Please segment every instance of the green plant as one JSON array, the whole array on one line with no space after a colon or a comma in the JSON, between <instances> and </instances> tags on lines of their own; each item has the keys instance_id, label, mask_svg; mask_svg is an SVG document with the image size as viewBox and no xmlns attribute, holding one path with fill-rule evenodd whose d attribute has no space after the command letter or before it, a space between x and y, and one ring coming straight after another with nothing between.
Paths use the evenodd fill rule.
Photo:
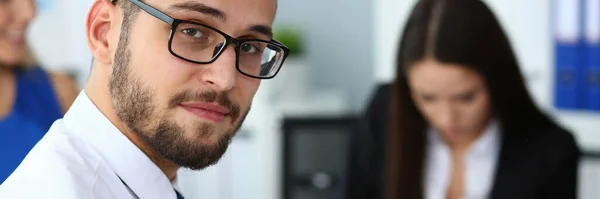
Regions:
<instances>
[{"instance_id":1,"label":"green plant","mask_svg":"<svg viewBox=\"0 0 600 199\"><path fill-rule=\"evenodd\" d=\"M302 33L299 29L291 27L292 26L285 26L280 28L279 28L274 31L274 39L282 43L287 46L290 50L290 52L289 56L293 57L302 55L304 52L304 39Z\"/></svg>"}]
</instances>

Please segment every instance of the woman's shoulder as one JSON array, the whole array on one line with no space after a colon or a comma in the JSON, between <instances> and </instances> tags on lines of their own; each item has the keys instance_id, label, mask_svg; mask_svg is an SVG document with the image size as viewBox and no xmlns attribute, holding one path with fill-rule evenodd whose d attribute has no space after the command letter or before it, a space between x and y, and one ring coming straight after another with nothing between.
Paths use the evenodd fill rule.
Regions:
<instances>
[{"instance_id":1,"label":"woman's shoulder","mask_svg":"<svg viewBox=\"0 0 600 199\"><path fill-rule=\"evenodd\" d=\"M559 158L567 156L580 156L580 150L576 138L572 132L559 125L554 124L552 125L545 125L535 126L530 129L523 138L529 141L532 147L537 147L541 153L548 154L547 158L548 157L552 157L551 159Z\"/></svg>"},{"instance_id":2,"label":"woman's shoulder","mask_svg":"<svg viewBox=\"0 0 600 199\"><path fill-rule=\"evenodd\" d=\"M376 97L382 97L386 98L390 96L392 92L392 83L379 83L381 84L377 84L375 94Z\"/></svg>"},{"instance_id":3,"label":"woman's shoulder","mask_svg":"<svg viewBox=\"0 0 600 199\"><path fill-rule=\"evenodd\" d=\"M40 66L31 67L20 69L17 73L20 78L22 83L35 85L41 89L48 90L52 90L49 92L53 92L56 97L57 102L60 106L61 111L64 113L70 106L78 94L77 84L71 76L65 73L55 72L47 70Z\"/></svg>"},{"instance_id":4,"label":"woman's shoulder","mask_svg":"<svg viewBox=\"0 0 600 199\"><path fill-rule=\"evenodd\" d=\"M376 87L372 90L374 90L370 96L369 103L368 102L367 112L371 111L375 111L372 109L382 109L386 110L388 109L387 105L390 103L388 103L391 99L392 88L392 84L390 83L381 83L374 86Z\"/></svg>"},{"instance_id":5,"label":"woman's shoulder","mask_svg":"<svg viewBox=\"0 0 600 199\"><path fill-rule=\"evenodd\" d=\"M554 145L568 145L575 144L575 138L574 134L570 131L561 126L556 124L546 125L535 126L530 130L537 134L538 139L542 142L550 143Z\"/></svg>"}]
</instances>

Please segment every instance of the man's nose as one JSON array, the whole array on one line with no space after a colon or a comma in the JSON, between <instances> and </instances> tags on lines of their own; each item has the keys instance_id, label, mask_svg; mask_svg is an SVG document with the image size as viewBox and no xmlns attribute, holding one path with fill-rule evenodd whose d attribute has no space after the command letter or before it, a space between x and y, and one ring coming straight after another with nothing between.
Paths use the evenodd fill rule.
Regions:
<instances>
[{"instance_id":1,"label":"man's nose","mask_svg":"<svg viewBox=\"0 0 600 199\"><path fill-rule=\"evenodd\" d=\"M204 66L207 69L203 70L201 75L200 73L200 80L206 84L211 85L215 90L220 91L227 91L232 90L235 84L237 76L238 76L236 68L236 55L234 47L231 46L221 50L223 51L217 59L213 62ZM223 44L218 44L213 51L213 54L216 55L221 49Z\"/></svg>"}]
</instances>

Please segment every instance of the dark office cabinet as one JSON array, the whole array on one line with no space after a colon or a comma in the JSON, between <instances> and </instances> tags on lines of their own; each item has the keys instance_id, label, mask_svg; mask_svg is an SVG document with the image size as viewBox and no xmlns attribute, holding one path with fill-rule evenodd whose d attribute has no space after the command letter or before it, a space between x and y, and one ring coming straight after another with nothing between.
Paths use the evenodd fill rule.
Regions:
<instances>
[{"instance_id":1,"label":"dark office cabinet","mask_svg":"<svg viewBox=\"0 0 600 199\"><path fill-rule=\"evenodd\" d=\"M284 137L283 146L283 199L331 199L336 197L340 192L342 178L347 161L351 126L356 119L350 115L346 117L308 118L288 118L284 119L283 128Z\"/></svg>"}]
</instances>

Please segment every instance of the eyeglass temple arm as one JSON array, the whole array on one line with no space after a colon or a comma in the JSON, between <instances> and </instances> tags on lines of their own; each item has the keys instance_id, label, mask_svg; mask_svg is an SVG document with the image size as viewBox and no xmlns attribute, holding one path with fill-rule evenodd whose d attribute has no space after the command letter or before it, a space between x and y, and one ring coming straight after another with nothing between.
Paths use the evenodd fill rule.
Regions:
<instances>
[{"instance_id":1,"label":"eyeglass temple arm","mask_svg":"<svg viewBox=\"0 0 600 199\"><path fill-rule=\"evenodd\" d=\"M151 6L144 3L138 0L128 0L138 6L142 9L148 13L165 22L169 24L169 25L173 25L174 19L172 18L160 11ZM277 44L287 48L287 46L280 42L275 40L271 40L276 43L278 43ZM117 0L111 0L111 4L115 4Z\"/></svg>"},{"instance_id":2,"label":"eyeglass temple arm","mask_svg":"<svg viewBox=\"0 0 600 199\"><path fill-rule=\"evenodd\" d=\"M282 46L286 48L288 48L286 45L274 39L272 39L271 42L273 42L277 44L278 45Z\"/></svg>"},{"instance_id":3,"label":"eyeglass temple arm","mask_svg":"<svg viewBox=\"0 0 600 199\"><path fill-rule=\"evenodd\" d=\"M138 0L128 0L132 3L138 6L145 11L150 14L161 20L170 25L173 25L174 19L170 17L162 12L153 7ZM115 4L117 0L111 0L111 4Z\"/></svg>"}]
</instances>

